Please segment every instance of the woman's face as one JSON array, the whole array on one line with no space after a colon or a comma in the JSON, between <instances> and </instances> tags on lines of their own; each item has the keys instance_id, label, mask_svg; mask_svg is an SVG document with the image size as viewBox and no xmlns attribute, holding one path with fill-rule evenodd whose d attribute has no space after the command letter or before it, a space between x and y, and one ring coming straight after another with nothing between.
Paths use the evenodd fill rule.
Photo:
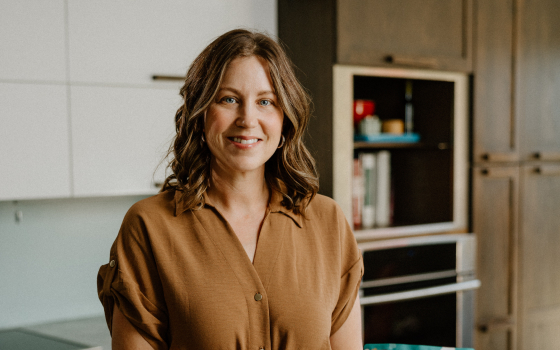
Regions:
<instances>
[{"instance_id":1,"label":"woman's face","mask_svg":"<svg viewBox=\"0 0 560 350\"><path fill-rule=\"evenodd\" d=\"M264 171L264 164L275 152L280 142L283 123L283 112L279 106L266 61L256 56L237 57L229 63L215 99L210 105L206 112L205 119L205 136L207 144L212 154L212 166L214 170L223 169L228 173L245 173L255 171Z\"/></svg>"}]
</instances>

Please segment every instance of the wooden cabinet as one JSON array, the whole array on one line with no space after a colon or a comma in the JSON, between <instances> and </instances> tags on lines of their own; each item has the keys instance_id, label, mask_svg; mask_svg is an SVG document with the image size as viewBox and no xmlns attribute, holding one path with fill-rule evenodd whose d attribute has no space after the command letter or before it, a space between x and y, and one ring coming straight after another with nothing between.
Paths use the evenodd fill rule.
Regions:
<instances>
[{"instance_id":1,"label":"wooden cabinet","mask_svg":"<svg viewBox=\"0 0 560 350\"><path fill-rule=\"evenodd\" d=\"M458 71L472 71L472 0L450 0L446 1L434 0L422 1L400 0L338 0L337 5L337 63L382 66L405 66Z\"/></svg>"},{"instance_id":2,"label":"wooden cabinet","mask_svg":"<svg viewBox=\"0 0 560 350\"><path fill-rule=\"evenodd\" d=\"M516 349L517 329L517 297L518 267L517 263L518 237L519 174L519 167L490 166L473 168L473 231L477 233L477 275L481 282L481 286L477 293L476 341L475 349L498 349L509 350Z\"/></svg>"},{"instance_id":3,"label":"wooden cabinet","mask_svg":"<svg viewBox=\"0 0 560 350\"><path fill-rule=\"evenodd\" d=\"M518 19L516 61L516 72L517 76L515 100L521 133L520 144L521 157L525 160L560 160L560 95L560 69L558 48L560 39L560 2L553 0L518 0Z\"/></svg>"},{"instance_id":4,"label":"wooden cabinet","mask_svg":"<svg viewBox=\"0 0 560 350\"><path fill-rule=\"evenodd\" d=\"M479 169L484 166L491 170L485 178L476 174L473 186L473 224L480 241L485 242L478 253L482 261L504 256L503 247L496 242L503 240L508 227L513 227L518 223L518 248L509 251L509 263L517 268L515 293L506 294L502 281L506 281L505 275L498 275L495 264L479 264L482 286L479 294L477 324L484 325L491 321L498 325L495 332L479 332L477 349L486 350L545 348L556 348L560 340L560 276L558 271L560 244L558 229L560 225L557 209L560 205L560 137L560 105L557 94L560 89L560 69L558 65L558 43L560 39L560 3L552 0L520 0L498 1L476 2L475 14L477 19L474 81L473 160ZM513 177L505 177L519 193L519 210L514 210L508 206L504 195L489 196L502 186L505 194L505 184L488 187L494 167L503 167L520 173L518 185L513 184ZM507 301L515 312L508 316L496 308ZM505 208L512 209L509 226L503 221ZM507 342L503 339L506 330L511 337ZM493 213L493 222L489 221L489 213ZM496 303L492 307L488 301Z\"/></svg>"},{"instance_id":5,"label":"wooden cabinet","mask_svg":"<svg viewBox=\"0 0 560 350\"><path fill-rule=\"evenodd\" d=\"M70 180L68 121L66 87L62 85L7 83L0 83L0 183L0 200L60 197L69 197L71 189Z\"/></svg>"},{"instance_id":6,"label":"wooden cabinet","mask_svg":"<svg viewBox=\"0 0 560 350\"><path fill-rule=\"evenodd\" d=\"M474 62L473 101L474 114L473 129L473 162L497 162L518 161L519 142L518 138L519 130L512 98L515 86L514 63L514 19L513 0L504 1L476 1L476 54Z\"/></svg>"},{"instance_id":7,"label":"wooden cabinet","mask_svg":"<svg viewBox=\"0 0 560 350\"><path fill-rule=\"evenodd\" d=\"M520 229L521 235L520 255L521 299L521 328L520 349L541 348L556 349L560 340L559 332L560 328L560 242L560 217L557 212L560 207L560 163L535 163L522 166Z\"/></svg>"},{"instance_id":8,"label":"wooden cabinet","mask_svg":"<svg viewBox=\"0 0 560 350\"><path fill-rule=\"evenodd\" d=\"M560 140L557 136L560 129L560 103L556 93L560 87L560 69L556 47L560 36L560 22L556 21L560 14L560 7L556 1L550 0L516 1L480 1L476 3L476 46L474 87L474 133L473 154L475 162L488 161L550 160L555 161L560 160Z\"/></svg>"}]
</instances>

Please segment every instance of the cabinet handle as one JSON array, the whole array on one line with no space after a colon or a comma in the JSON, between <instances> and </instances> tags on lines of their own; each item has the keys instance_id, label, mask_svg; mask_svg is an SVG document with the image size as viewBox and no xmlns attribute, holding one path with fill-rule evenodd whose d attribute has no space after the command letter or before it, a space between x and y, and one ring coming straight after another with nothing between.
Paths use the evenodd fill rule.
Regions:
<instances>
[{"instance_id":1,"label":"cabinet handle","mask_svg":"<svg viewBox=\"0 0 560 350\"><path fill-rule=\"evenodd\" d=\"M489 170L487 169L481 169L481 171L480 171L482 175L489 175Z\"/></svg>"},{"instance_id":2,"label":"cabinet handle","mask_svg":"<svg viewBox=\"0 0 560 350\"><path fill-rule=\"evenodd\" d=\"M517 155L514 153L490 153L487 152L480 154L480 159L483 161L504 162L512 162L517 160Z\"/></svg>"},{"instance_id":3,"label":"cabinet handle","mask_svg":"<svg viewBox=\"0 0 560 350\"><path fill-rule=\"evenodd\" d=\"M556 176L560 175L560 167L558 166L550 166L542 165L533 168L533 173L536 174L546 176Z\"/></svg>"},{"instance_id":4,"label":"cabinet handle","mask_svg":"<svg viewBox=\"0 0 560 350\"><path fill-rule=\"evenodd\" d=\"M152 80L157 81L184 81L185 79L186 78L182 76L178 76L160 75L152 75Z\"/></svg>"},{"instance_id":5,"label":"cabinet handle","mask_svg":"<svg viewBox=\"0 0 560 350\"><path fill-rule=\"evenodd\" d=\"M466 291L476 289L480 287L480 280L471 280L457 283L408 291L377 295L360 298L360 304L364 306L389 302L420 298L440 295L453 293Z\"/></svg>"},{"instance_id":6,"label":"cabinet handle","mask_svg":"<svg viewBox=\"0 0 560 350\"><path fill-rule=\"evenodd\" d=\"M515 321L511 318L496 318L498 319L493 319L488 322L478 325L478 330L483 333L487 333L492 332L498 330L503 330L511 328L511 327L515 326Z\"/></svg>"},{"instance_id":7,"label":"cabinet handle","mask_svg":"<svg viewBox=\"0 0 560 350\"><path fill-rule=\"evenodd\" d=\"M530 155L530 158L534 160L551 161L556 161L560 160L560 152L543 152L537 151L539 152L535 152Z\"/></svg>"},{"instance_id":8,"label":"cabinet handle","mask_svg":"<svg viewBox=\"0 0 560 350\"><path fill-rule=\"evenodd\" d=\"M438 63L437 59L433 58L417 57L409 57L403 56L387 55L382 59L387 63L406 66L412 66L428 68L433 68L437 67Z\"/></svg>"}]
</instances>

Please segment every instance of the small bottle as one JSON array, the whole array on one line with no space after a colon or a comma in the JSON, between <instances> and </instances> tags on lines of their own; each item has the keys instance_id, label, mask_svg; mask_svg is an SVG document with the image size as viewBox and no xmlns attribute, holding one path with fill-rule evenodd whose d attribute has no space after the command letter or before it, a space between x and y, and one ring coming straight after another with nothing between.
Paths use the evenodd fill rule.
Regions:
<instances>
[{"instance_id":1,"label":"small bottle","mask_svg":"<svg viewBox=\"0 0 560 350\"><path fill-rule=\"evenodd\" d=\"M404 130L407 135L413 132L413 124L414 112L412 100L412 95L413 89L412 80L407 80L405 86L405 125Z\"/></svg>"}]
</instances>

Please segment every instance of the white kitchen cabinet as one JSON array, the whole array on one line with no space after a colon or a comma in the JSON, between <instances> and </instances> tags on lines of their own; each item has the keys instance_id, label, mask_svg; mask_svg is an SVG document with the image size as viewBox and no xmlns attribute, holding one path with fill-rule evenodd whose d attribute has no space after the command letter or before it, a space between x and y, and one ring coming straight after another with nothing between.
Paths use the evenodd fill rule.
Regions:
<instances>
[{"instance_id":1,"label":"white kitchen cabinet","mask_svg":"<svg viewBox=\"0 0 560 350\"><path fill-rule=\"evenodd\" d=\"M67 89L65 85L5 83L0 83L0 184L0 200L64 197L70 196L69 136L68 132Z\"/></svg>"},{"instance_id":2,"label":"white kitchen cabinet","mask_svg":"<svg viewBox=\"0 0 560 350\"><path fill-rule=\"evenodd\" d=\"M174 133L174 115L180 103L179 92L181 83L153 81L152 74L185 76L187 68L196 56L211 40L228 30L238 27L252 28L276 35L276 0L242 0L232 3L225 0L194 1L172 0L161 3L145 0L94 1L76 0L23 1L5 0L0 9L0 182L0 200L142 194L156 193L158 189L153 185L163 182L165 163L155 171L167 149Z\"/></svg>"},{"instance_id":3,"label":"white kitchen cabinet","mask_svg":"<svg viewBox=\"0 0 560 350\"><path fill-rule=\"evenodd\" d=\"M39 81L61 82L66 80L66 48L65 25L65 0L28 0L24 1L16 0L3 0L0 11L0 80L16 80Z\"/></svg>"},{"instance_id":4,"label":"white kitchen cabinet","mask_svg":"<svg viewBox=\"0 0 560 350\"><path fill-rule=\"evenodd\" d=\"M137 84L148 85L153 84L151 76L155 74L166 75L185 75L188 67L201 50L213 39L228 30L238 27L256 28L276 34L276 18L275 1L243 0L230 3L223 0L193 1L178 0L159 2L148 0L95 1L75 0L68 0L69 44L70 78L72 82L89 82L111 84Z\"/></svg>"},{"instance_id":5,"label":"white kitchen cabinet","mask_svg":"<svg viewBox=\"0 0 560 350\"><path fill-rule=\"evenodd\" d=\"M74 196L128 195L157 193L155 184L163 182L165 163L160 166L155 174L153 173L165 154L174 134L174 119L175 113L180 104L179 89L159 89L85 86L71 86L71 97L72 151L74 183Z\"/></svg>"}]
</instances>

